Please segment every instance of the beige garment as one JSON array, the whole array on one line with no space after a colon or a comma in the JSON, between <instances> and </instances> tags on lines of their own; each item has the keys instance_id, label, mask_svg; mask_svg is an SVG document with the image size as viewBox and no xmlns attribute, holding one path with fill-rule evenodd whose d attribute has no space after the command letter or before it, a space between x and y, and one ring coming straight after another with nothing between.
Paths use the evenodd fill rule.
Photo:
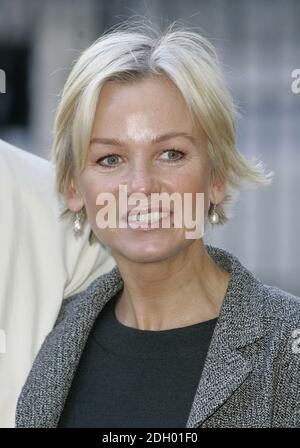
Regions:
<instances>
[{"instance_id":1,"label":"beige garment","mask_svg":"<svg viewBox=\"0 0 300 448\"><path fill-rule=\"evenodd\" d=\"M99 243L89 244L88 239L90 228L86 225L83 235L77 240L74 236L70 220L59 221L59 204L54 191L54 172L50 162L14 147L0 140L0 270L1 274L0 289L0 427L14 427L15 409L18 397L35 358L45 338L55 323L63 298L85 289L96 277L112 269L116 263L108 251Z\"/></svg>"}]
</instances>

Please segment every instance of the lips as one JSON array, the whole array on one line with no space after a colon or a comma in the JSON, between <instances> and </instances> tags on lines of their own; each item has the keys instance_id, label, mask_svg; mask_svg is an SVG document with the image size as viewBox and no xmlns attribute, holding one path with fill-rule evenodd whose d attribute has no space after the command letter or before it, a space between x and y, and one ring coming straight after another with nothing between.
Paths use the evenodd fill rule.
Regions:
<instances>
[{"instance_id":1,"label":"lips","mask_svg":"<svg viewBox=\"0 0 300 448\"><path fill-rule=\"evenodd\" d=\"M161 213L167 213L171 215L172 215L173 212L169 209L165 208L153 208L151 209L150 207L146 209L139 209L133 208L123 215L122 219L126 221L128 221L129 214L130 215L145 214L158 212Z\"/></svg>"}]
</instances>

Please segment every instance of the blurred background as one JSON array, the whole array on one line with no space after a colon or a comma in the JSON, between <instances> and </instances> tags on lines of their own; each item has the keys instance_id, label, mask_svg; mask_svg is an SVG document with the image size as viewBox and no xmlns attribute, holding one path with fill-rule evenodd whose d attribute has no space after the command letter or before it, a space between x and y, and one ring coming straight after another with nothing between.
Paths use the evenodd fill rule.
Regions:
<instances>
[{"instance_id":1,"label":"blurred background","mask_svg":"<svg viewBox=\"0 0 300 448\"><path fill-rule=\"evenodd\" d=\"M275 285L300 297L300 243L298 233L300 226L300 95L293 94L291 88L293 70L300 67L300 0L294 0L175 0L171 2L159 0L42 0L0 0L0 70L4 70L6 75L6 94L0 93L0 138L48 159L52 138L51 130L58 97L71 66L81 50L88 46L108 28L134 15L144 15L163 27L174 20L179 19L203 32L217 48L230 89L242 113L237 125L238 148L248 159L253 157L263 160L267 170L276 172L272 187L242 192L236 204L232 220L223 227L216 227L206 238L206 242L226 249L233 253L259 278L265 283Z\"/></svg>"}]
</instances>

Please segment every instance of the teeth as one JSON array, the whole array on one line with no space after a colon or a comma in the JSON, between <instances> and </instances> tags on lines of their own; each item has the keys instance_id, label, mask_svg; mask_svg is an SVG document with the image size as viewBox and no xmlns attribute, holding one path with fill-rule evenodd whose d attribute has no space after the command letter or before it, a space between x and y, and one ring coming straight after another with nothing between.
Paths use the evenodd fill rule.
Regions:
<instances>
[{"instance_id":1,"label":"teeth","mask_svg":"<svg viewBox=\"0 0 300 448\"><path fill-rule=\"evenodd\" d=\"M169 215L169 213L163 212L154 212L152 213L142 214L130 215L128 218L128 222L138 222L147 223L151 222L152 223L165 218Z\"/></svg>"}]
</instances>

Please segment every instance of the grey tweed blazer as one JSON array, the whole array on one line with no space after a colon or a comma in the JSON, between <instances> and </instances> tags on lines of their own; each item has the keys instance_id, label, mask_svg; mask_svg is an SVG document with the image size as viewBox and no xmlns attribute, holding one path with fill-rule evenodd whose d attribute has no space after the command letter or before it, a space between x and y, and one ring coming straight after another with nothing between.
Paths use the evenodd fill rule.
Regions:
<instances>
[{"instance_id":1,"label":"grey tweed blazer","mask_svg":"<svg viewBox=\"0 0 300 448\"><path fill-rule=\"evenodd\" d=\"M210 427L300 427L300 299L276 287L265 285L248 270L234 255L220 248L206 245L206 249L213 260L232 274L214 331L201 377L191 407L185 428ZM116 265L111 271L100 276L84 291L65 300L53 329L46 338L35 360L18 401L16 413L16 427L56 427L62 411L79 361L91 329L98 315L104 306L123 286L123 280Z\"/></svg>"}]
</instances>

